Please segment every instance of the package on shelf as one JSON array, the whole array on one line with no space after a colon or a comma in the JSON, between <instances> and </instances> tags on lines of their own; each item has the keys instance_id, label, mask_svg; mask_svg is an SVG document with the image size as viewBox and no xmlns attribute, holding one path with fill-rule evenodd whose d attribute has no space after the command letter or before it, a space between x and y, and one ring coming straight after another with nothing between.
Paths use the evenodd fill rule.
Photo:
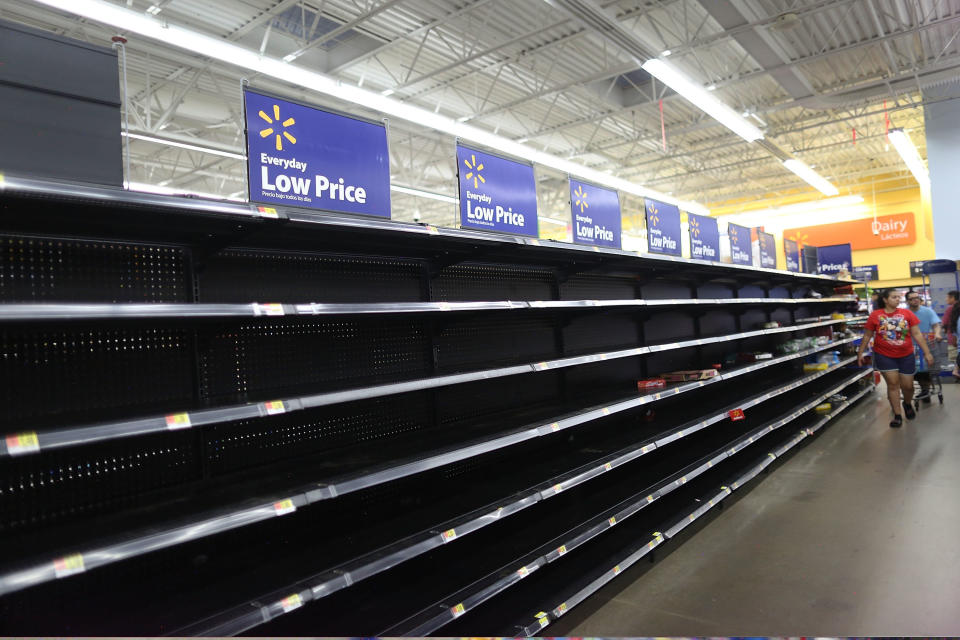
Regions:
<instances>
[{"instance_id":1,"label":"package on shelf","mask_svg":"<svg viewBox=\"0 0 960 640\"><path fill-rule=\"evenodd\" d=\"M788 354L796 353L802 350L802 339L791 339L777 345L776 349L777 353L785 355Z\"/></svg>"},{"instance_id":2,"label":"package on shelf","mask_svg":"<svg viewBox=\"0 0 960 640\"><path fill-rule=\"evenodd\" d=\"M641 391L653 389L663 389L666 385L666 381L662 378L651 378L647 379L638 380L638 389Z\"/></svg>"},{"instance_id":3,"label":"package on shelf","mask_svg":"<svg viewBox=\"0 0 960 640\"><path fill-rule=\"evenodd\" d=\"M679 382L695 380L703 380L718 376L718 371L712 368L711 369L691 370L675 371L661 374L664 379L669 382Z\"/></svg>"},{"instance_id":4,"label":"package on shelf","mask_svg":"<svg viewBox=\"0 0 960 640\"><path fill-rule=\"evenodd\" d=\"M772 359L772 354L768 352L741 352L736 355L736 362L741 363L753 363L761 360Z\"/></svg>"},{"instance_id":5,"label":"package on shelf","mask_svg":"<svg viewBox=\"0 0 960 640\"><path fill-rule=\"evenodd\" d=\"M769 322L763 322L759 328L766 329L772 329L781 327L782 323L775 321Z\"/></svg>"},{"instance_id":6,"label":"package on shelf","mask_svg":"<svg viewBox=\"0 0 960 640\"><path fill-rule=\"evenodd\" d=\"M816 363L823 363L829 365L839 364L840 359L840 355L839 351L825 351L817 354L812 361Z\"/></svg>"},{"instance_id":7,"label":"package on shelf","mask_svg":"<svg viewBox=\"0 0 960 640\"><path fill-rule=\"evenodd\" d=\"M825 402L820 404L815 407L815 412L820 414L829 413L832 408L832 404L829 402Z\"/></svg>"},{"instance_id":8,"label":"package on shelf","mask_svg":"<svg viewBox=\"0 0 960 640\"><path fill-rule=\"evenodd\" d=\"M829 365L826 363L804 363L803 368L804 372L811 372L824 371L828 369Z\"/></svg>"}]
</instances>

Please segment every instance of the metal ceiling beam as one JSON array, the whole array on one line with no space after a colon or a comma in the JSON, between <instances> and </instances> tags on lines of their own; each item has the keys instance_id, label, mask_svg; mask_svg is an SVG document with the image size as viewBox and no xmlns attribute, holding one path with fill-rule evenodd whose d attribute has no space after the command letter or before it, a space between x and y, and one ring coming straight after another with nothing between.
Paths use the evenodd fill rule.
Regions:
<instances>
[{"instance_id":1,"label":"metal ceiling beam","mask_svg":"<svg viewBox=\"0 0 960 640\"><path fill-rule=\"evenodd\" d=\"M362 13L361 15L347 22L342 24L331 31L320 36L305 46L287 55L296 58L313 49L324 44L350 30L358 27L365 22L383 12L388 10L406 0L386 0L375 8Z\"/></svg>"},{"instance_id":2,"label":"metal ceiling beam","mask_svg":"<svg viewBox=\"0 0 960 640\"><path fill-rule=\"evenodd\" d=\"M726 0L699 0L701 5L726 31L737 30L732 37L744 49L759 66L766 70L791 97L798 99L814 95L814 90L810 83L794 65L788 64L790 60L779 48L765 30L754 28L746 28L751 22L744 13L747 9L742 1Z\"/></svg>"},{"instance_id":3,"label":"metal ceiling beam","mask_svg":"<svg viewBox=\"0 0 960 640\"><path fill-rule=\"evenodd\" d=\"M328 73L335 75L344 71L352 66L363 62L388 51L410 40L467 13L474 11L483 6L498 0L477 0L467 4L460 9L430 22L407 33L351 60L342 63L330 69Z\"/></svg>"},{"instance_id":4,"label":"metal ceiling beam","mask_svg":"<svg viewBox=\"0 0 960 640\"><path fill-rule=\"evenodd\" d=\"M881 21L880 16L874 4L874 0L864 0L867 8L879 36L884 35L887 31ZM890 66L890 73L895 76L899 71L899 65L888 40L884 40L882 44L887 56Z\"/></svg>"}]
</instances>

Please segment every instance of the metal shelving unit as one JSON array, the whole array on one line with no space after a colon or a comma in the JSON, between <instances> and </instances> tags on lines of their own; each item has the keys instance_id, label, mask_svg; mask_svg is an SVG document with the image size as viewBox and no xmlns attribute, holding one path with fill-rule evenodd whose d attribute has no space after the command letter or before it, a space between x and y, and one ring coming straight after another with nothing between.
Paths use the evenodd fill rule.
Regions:
<instances>
[{"instance_id":1,"label":"metal shelving unit","mask_svg":"<svg viewBox=\"0 0 960 640\"><path fill-rule=\"evenodd\" d=\"M638 513L646 507L718 466L731 467L734 457L769 434L797 420L824 399L864 377L864 372L858 371L814 399L728 443L724 446L714 450L667 478L646 488L604 512L568 531L509 566L492 573L483 580L455 593L398 625L383 631L380 635L410 637L430 635L469 611L481 605L493 596L506 590L538 569L560 559ZM716 506L734 490L738 489L772 463L776 456L772 452L755 464L749 463L747 472L703 498L695 508L676 517L672 524L661 526L662 532L652 534L653 538L672 539L687 526ZM569 600L551 610L554 615L573 606ZM582 588L574 594L579 603L586 595ZM619 567L630 563L631 551ZM542 628L542 617L535 623ZM654 546L648 543L646 548L651 551Z\"/></svg>"},{"instance_id":2,"label":"metal shelving unit","mask_svg":"<svg viewBox=\"0 0 960 640\"><path fill-rule=\"evenodd\" d=\"M518 635L535 635L588 598L662 544L676 537L689 525L714 509L721 508L725 498L746 485L795 447L874 389L871 383L857 390L844 402L822 417L805 412L781 426L800 422L803 426L779 438L779 445L763 454L747 460L718 487L706 488L695 501L660 527L662 531L656 531L620 551L613 565L601 562L576 582L560 586L552 597L540 601L537 613L528 613L512 625ZM833 391L852 386L848 383L836 387ZM829 392L821 396L818 401L830 396Z\"/></svg>"},{"instance_id":3,"label":"metal shelving unit","mask_svg":"<svg viewBox=\"0 0 960 640\"><path fill-rule=\"evenodd\" d=\"M803 374L802 361L849 347L857 338L842 329L857 318L848 283L818 276L347 217L142 194L6 176L0 194L0 320L7 394L0 420L0 541L8 552L0 568L0 628L75 635L288 633L442 629L462 623L496 602L520 616L537 574L568 564L541 547L562 533L576 557L617 531L608 518L632 528L636 513L678 514L676 498L741 458L777 428L803 417L809 394L849 383L850 355L835 357L826 369ZM717 376L638 393L636 381L667 371L718 367L725 355L769 352L791 335L821 335L820 344L795 352L721 367ZM627 476L641 470L658 493L650 506L634 505ZM346 599L391 603L372 610L343 606ZM569 585L593 570L573 563ZM796 408L787 419L776 410L789 399ZM734 410L749 410L743 422L730 421ZM440 611L453 592L464 596ZM519 533L507 545L505 526Z\"/></svg>"}]
</instances>

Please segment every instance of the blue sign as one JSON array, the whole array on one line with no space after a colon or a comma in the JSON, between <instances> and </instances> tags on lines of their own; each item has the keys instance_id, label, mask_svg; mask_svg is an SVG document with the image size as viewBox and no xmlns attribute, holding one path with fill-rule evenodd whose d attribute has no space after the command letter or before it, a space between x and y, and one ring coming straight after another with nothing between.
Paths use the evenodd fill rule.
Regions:
<instances>
[{"instance_id":1,"label":"blue sign","mask_svg":"<svg viewBox=\"0 0 960 640\"><path fill-rule=\"evenodd\" d=\"M728 223L728 233L730 244L731 261L735 264L748 265L753 265L753 259L751 229L747 227L740 226L732 223Z\"/></svg>"},{"instance_id":2,"label":"blue sign","mask_svg":"<svg viewBox=\"0 0 960 640\"><path fill-rule=\"evenodd\" d=\"M868 265L864 266L853 266L853 275L855 279L863 282L879 280L878 265Z\"/></svg>"},{"instance_id":3,"label":"blue sign","mask_svg":"<svg viewBox=\"0 0 960 640\"><path fill-rule=\"evenodd\" d=\"M691 254L691 258L715 261L720 261L718 221L714 218L688 213L688 220Z\"/></svg>"},{"instance_id":4,"label":"blue sign","mask_svg":"<svg viewBox=\"0 0 960 640\"><path fill-rule=\"evenodd\" d=\"M819 247L818 260L818 270L820 274L834 274L838 273L842 270L850 272L852 268L852 255L851 244L843 244Z\"/></svg>"},{"instance_id":5,"label":"blue sign","mask_svg":"<svg viewBox=\"0 0 960 640\"><path fill-rule=\"evenodd\" d=\"M245 90L244 94L246 114L249 198L252 202L293 206L390 218L390 173L386 131L383 125L360 120Z\"/></svg>"},{"instance_id":6,"label":"blue sign","mask_svg":"<svg viewBox=\"0 0 960 640\"><path fill-rule=\"evenodd\" d=\"M664 203L650 199L645 199L648 250L652 252L680 256L682 252L680 212L677 206Z\"/></svg>"},{"instance_id":7,"label":"blue sign","mask_svg":"<svg viewBox=\"0 0 960 640\"><path fill-rule=\"evenodd\" d=\"M590 184L570 179L570 192L574 237L575 243L617 248L621 248L621 214L618 193L614 190L606 189Z\"/></svg>"},{"instance_id":8,"label":"blue sign","mask_svg":"<svg viewBox=\"0 0 960 640\"><path fill-rule=\"evenodd\" d=\"M457 144L461 223L462 227L538 237L537 201L536 186L532 165L513 161Z\"/></svg>"},{"instance_id":9,"label":"blue sign","mask_svg":"<svg viewBox=\"0 0 960 640\"><path fill-rule=\"evenodd\" d=\"M793 272L800 272L800 249L798 244L795 240L791 240L784 238L784 250L787 270Z\"/></svg>"},{"instance_id":10,"label":"blue sign","mask_svg":"<svg viewBox=\"0 0 960 640\"><path fill-rule=\"evenodd\" d=\"M775 238L773 234L766 233L758 230L760 261L760 266L767 268L776 268L776 257Z\"/></svg>"}]
</instances>

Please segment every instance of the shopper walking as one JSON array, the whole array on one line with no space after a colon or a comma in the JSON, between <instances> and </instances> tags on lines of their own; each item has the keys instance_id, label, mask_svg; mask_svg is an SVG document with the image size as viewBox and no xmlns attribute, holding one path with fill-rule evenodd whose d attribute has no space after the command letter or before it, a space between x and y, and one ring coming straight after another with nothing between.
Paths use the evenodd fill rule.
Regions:
<instances>
[{"instance_id":1,"label":"shopper walking","mask_svg":"<svg viewBox=\"0 0 960 640\"><path fill-rule=\"evenodd\" d=\"M906 298L909 310L916 315L919 321L918 327L928 345L935 341L940 342L943 338L941 328L941 318L930 308L924 305L921 293L911 290L906 293ZM916 372L916 379L920 387L920 392L916 398L926 403L930 403L931 372L926 370Z\"/></svg>"},{"instance_id":2,"label":"shopper walking","mask_svg":"<svg viewBox=\"0 0 960 640\"><path fill-rule=\"evenodd\" d=\"M873 311L867 321L864 335L858 351L858 365L863 366L863 354L870 341L874 337L873 354L874 368L880 372L886 382L888 399L894 415L889 427L901 427L904 416L912 420L917 416L911 404L914 393L913 384L916 365L914 350L915 343L921 347L928 366L933 366L933 356L918 326L920 321L910 310L897 308L900 303L900 291L886 290L879 294L885 308ZM901 391L904 399L901 405Z\"/></svg>"},{"instance_id":3,"label":"shopper walking","mask_svg":"<svg viewBox=\"0 0 960 640\"><path fill-rule=\"evenodd\" d=\"M954 290L947 293L946 300L946 308L942 318L943 327L946 333L949 348L956 351L958 344L958 320L960 320L960 291ZM960 351L954 356L955 360L955 365L952 373L954 377L960 378Z\"/></svg>"}]
</instances>

